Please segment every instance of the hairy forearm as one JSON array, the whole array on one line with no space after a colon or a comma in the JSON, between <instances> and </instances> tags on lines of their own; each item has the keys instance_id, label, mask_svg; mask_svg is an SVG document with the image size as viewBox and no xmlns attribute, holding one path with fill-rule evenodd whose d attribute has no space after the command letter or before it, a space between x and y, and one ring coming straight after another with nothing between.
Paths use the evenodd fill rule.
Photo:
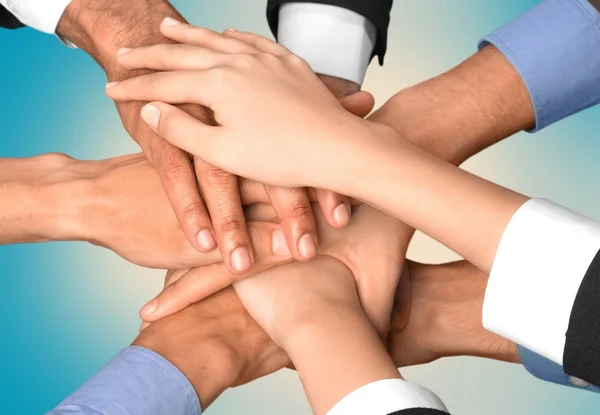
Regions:
<instances>
[{"instance_id":1,"label":"hairy forearm","mask_svg":"<svg viewBox=\"0 0 600 415\"><path fill-rule=\"evenodd\" d=\"M484 273L465 261L439 265L428 265L411 263L406 278L410 279L411 304L408 324L405 316L400 314L401 308L396 309L393 315L389 340L389 352L398 366L406 366L427 363L442 357L459 356L474 356L515 363L521 361L515 344L485 329L482 323L482 311L488 277Z\"/></svg>"},{"instance_id":2,"label":"hairy forearm","mask_svg":"<svg viewBox=\"0 0 600 415\"><path fill-rule=\"evenodd\" d=\"M69 40L79 47L87 52L100 64L111 78L119 77L111 74L123 72L114 59L119 48L144 46L161 43L173 43L160 33L159 29L160 23L165 17L172 17L184 22L183 18L167 0L74 0L67 8L58 24L57 33Z\"/></svg>"},{"instance_id":3,"label":"hairy forearm","mask_svg":"<svg viewBox=\"0 0 600 415\"><path fill-rule=\"evenodd\" d=\"M533 107L526 87L521 78L510 62L494 46L487 46L456 67L443 74L399 92L371 117L371 120L389 125L397 131L407 140L438 157L457 165L486 148L519 131L533 127L535 120Z\"/></svg>"}]
</instances>

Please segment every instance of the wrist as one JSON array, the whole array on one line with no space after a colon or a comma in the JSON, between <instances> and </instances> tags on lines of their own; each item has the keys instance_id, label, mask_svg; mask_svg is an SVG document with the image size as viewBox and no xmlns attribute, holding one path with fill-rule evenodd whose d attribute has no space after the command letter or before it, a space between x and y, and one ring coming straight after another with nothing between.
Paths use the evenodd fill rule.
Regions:
<instances>
[{"instance_id":1,"label":"wrist","mask_svg":"<svg viewBox=\"0 0 600 415\"><path fill-rule=\"evenodd\" d=\"M240 362L231 349L220 337L215 328L197 321L195 327L184 330L177 324L159 324L160 322L152 325L142 332L131 345L145 347L162 356L182 372L192 385L198 396L203 410L207 408L226 390L233 385L240 376L242 370Z\"/></svg>"},{"instance_id":2,"label":"wrist","mask_svg":"<svg viewBox=\"0 0 600 415\"><path fill-rule=\"evenodd\" d=\"M88 53L103 67L108 75L125 71L116 63L115 56L119 48L126 47L136 47L162 43L173 43L161 35L159 28L161 21L166 17L172 17L183 21L183 17L173 8L167 0L146 0L142 1L120 0L113 0L109 2L102 0L73 0L66 9L57 26L57 33Z\"/></svg>"}]
</instances>

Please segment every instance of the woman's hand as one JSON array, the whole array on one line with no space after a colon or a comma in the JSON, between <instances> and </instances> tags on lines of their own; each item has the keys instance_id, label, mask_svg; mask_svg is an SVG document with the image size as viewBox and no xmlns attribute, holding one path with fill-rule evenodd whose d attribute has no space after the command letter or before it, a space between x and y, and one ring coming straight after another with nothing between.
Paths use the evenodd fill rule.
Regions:
<instances>
[{"instance_id":1,"label":"woman's hand","mask_svg":"<svg viewBox=\"0 0 600 415\"><path fill-rule=\"evenodd\" d=\"M335 190L352 181L350 167L359 168L373 141L373 129L387 128L363 120L348 113L316 76L307 63L278 44L256 35L233 32L223 35L184 24L160 27L164 35L186 45L161 45L135 49L119 56L119 62L129 69L144 68L168 71L107 85L107 95L118 101L138 100L155 101L142 109L142 116L160 135L173 144L227 171L271 185L286 187L313 186ZM169 104L193 103L211 107L220 126L209 127ZM352 97L352 106L364 107L373 100L367 93ZM240 45L245 45L244 53L230 53L239 50Z\"/></svg>"},{"instance_id":2,"label":"woman's hand","mask_svg":"<svg viewBox=\"0 0 600 415\"><path fill-rule=\"evenodd\" d=\"M316 215L318 231L321 236L320 250L317 259L332 259L348 270L355 279L361 304L367 315L382 336L387 336L395 295L404 261L404 253L400 247L406 245L399 234L399 223L393 219L364 204L354 208L352 223L344 229L338 230L328 227L321 215ZM153 322L200 300L213 293L249 276L232 274L221 263L203 267L169 272L165 290L143 308L141 312L142 319L148 322ZM255 204L246 210L248 222L277 222L277 215L268 204Z\"/></svg>"}]
</instances>

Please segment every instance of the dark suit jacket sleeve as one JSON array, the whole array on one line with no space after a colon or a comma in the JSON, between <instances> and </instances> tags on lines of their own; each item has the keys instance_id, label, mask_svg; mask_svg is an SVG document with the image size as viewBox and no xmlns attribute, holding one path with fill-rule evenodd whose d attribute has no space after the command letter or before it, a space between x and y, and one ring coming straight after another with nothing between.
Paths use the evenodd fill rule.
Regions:
<instances>
[{"instance_id":1,"label":"dark suit jacket sleeve","mask_svg":"<svg viewBox=\"0 0 600 415\"><path fill-rule=\"evenodd\" d=\"M383 64L383 60L386 52L387 46L388 29L390 22L390 16L393 0L268 0L267 15L268 22L271 29L275 36L277 35L279 9L282 4L289 2L297 2L314 3L338 6L355 12L363 16L372 22L377 29L378 35L377 41L374 50L373 56L378 55L380 64Z\"/></svg>"},{"instance_id":2,"label":"dark suit jacket sleeve","mask_svg":"<svg viewBox=\"0 0 600 415\"><path fill-rule=\"evenodd\" d=\"M2 6L0 6L0 27L11 29L19 28L25 26L17 19L6 9Z\"/></svg>"}]
</instances>

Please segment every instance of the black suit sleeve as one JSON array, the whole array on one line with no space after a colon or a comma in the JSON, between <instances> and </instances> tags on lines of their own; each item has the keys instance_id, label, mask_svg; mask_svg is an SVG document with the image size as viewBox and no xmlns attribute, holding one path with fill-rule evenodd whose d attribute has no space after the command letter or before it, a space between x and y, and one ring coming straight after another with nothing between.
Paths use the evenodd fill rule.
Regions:
<instances>
[{"instance_id":1,"label":"black suit sleeve","mask_svg":"<svg viewBox=\"0 0 600 415\"><path fill-rule=\"evenodd\" d=\"M449 415L445 412L439 411L440 410L421 408L411 408L413 409L408 409L395 412L388 415Z\"/></svg>"},{"instance_id":2,"label":"black suit sleeve","mask_svg":"<svg viewBox=\"0 0 600 415\"><path fill-rule=\"evenodd\" d=\"M11 29L19 28L25 26L5 8L2 6L0 6L0 27Z\"/></svg>"},{"instance_id":3,"label":"black suit sleeve","mask_svg":"<svg viewBox=\"0 0 600 415\"><path fill-rule=\"evenodd\" d=\"M563 365L565 373L600 387L600 252L598 252L588 269L576 296L570 316L563 357Z\"/></svg>"},{"instance_id":4,"label":"black suit sleeve","mask_svg":"<svg viewBox=\"0 0 600 415\"><path fill-rule=\"evenodd\" d=\"M268 22L271 29L275 36L277 35L279 9L282 4L289 2L297 2L316 3L337 6L353 11L365 17L375 25L378 35L374 51L373 56L378 55L380 64L383 64L383 62L387 47L388 30L390 22L390 16L393 0L268 0L267 15Z\"/></svg>"}]
</instances>

